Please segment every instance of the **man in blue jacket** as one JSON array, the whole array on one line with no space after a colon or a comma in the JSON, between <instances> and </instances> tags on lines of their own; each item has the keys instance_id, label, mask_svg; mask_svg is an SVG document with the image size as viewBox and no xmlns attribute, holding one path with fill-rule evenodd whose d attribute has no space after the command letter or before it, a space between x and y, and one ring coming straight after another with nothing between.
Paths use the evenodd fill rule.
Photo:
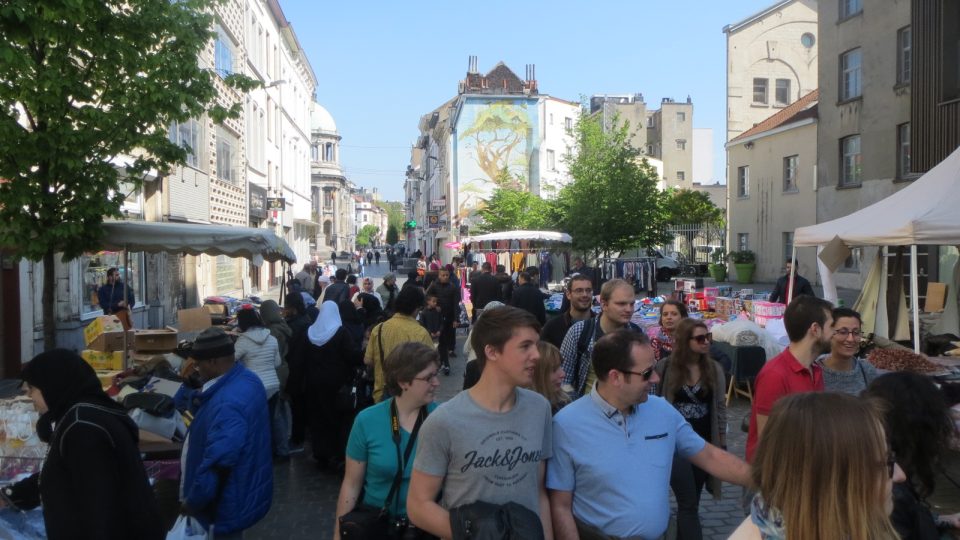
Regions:
<instances>
[{"instance_id":1,"label":"man in blue jacket","mask_svg":"<svg viewBox=\"0 0 960 540\"><path fill-rule=\"evenodd\" d=\"M115 315L120 319L125 331L133 327L129 311L135 306L135 299L133 291L120 278L118 268L112 267L107 270L107 283L98 289L98 301L104 315Z\"/></svg>"},{"instance_id":2,"label":"man in blue jacket","mask_svg":"<svg viewBox=\"0 0 960 540\"><path fill-rule=\"evenodd\" d=\"M193 396L196 413L183 448L181 490L182 513L196 517L206 527L213 526L213 538L220 539L242 538L243 531L258 522L271 508L273 487L270 422L264 386L256 375L235 361L233 340L220 328L208 328L196 338L190 356L203 383L202 390Z\"/></svg>"}]
</instances>

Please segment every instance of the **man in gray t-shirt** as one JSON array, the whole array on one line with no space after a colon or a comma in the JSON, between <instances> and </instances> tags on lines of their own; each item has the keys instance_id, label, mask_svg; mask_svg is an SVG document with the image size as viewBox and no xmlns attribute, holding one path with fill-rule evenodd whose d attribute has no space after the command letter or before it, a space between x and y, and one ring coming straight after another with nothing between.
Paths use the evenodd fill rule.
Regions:
<instances>
[{"instance_id":1,"label":"man in gray t-shirt","mask_svg":"<svg viewBox=\"0 0 960 540\"><path fill-rule=\"evenodd\" d=\"M452 537L449 509L480 501L494 504L517 503L538 514L547 537L552 537L549 502L544 485L546 460L552 456L552 422L550 405L540 394L521 388L531 384L538 359L539 323L530 313L510 306L485 311L477 320L471 339L481 373L477 385L460 393L429 416L421 430L407 498L408 516L413 524L429 533L444 538ZM442 500L439 505L436 501L442 490Z\"/></svg>"}]
</instances>

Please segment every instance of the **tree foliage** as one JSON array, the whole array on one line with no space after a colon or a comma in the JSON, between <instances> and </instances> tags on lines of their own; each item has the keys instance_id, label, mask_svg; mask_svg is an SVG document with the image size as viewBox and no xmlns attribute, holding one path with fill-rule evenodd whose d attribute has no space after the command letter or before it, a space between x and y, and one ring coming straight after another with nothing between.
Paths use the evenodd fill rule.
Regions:
<instances>
[{"instance_id":1,"label":"tree foliage","mask_svg":"<svg viewBox=\"0 0 960 540\"><path fill-rule=\"evenodd\" d=\"M665 206L668 222L673 225L686 224L704 224L719 225L724 221L724 212L711 201L707 193L688 189L669 189L665 201Z\"/></svg>"},{"instance_id":2,"label":"tree foliage","mask_svg":"<svg viewBox=\"0 0 960 540\"><path fill-rule=\"evenodd\" d=\"M386 210L388 215L388 226L394 226L398 231L402 230L406 217L404 206L402 202L394 201L382 201L377 203L377 205Z\"/></svg>"},{"instance_id":3,"label":"tree foliage","mask_svg":"<svg viewBox=\"0 0 960 540\"><path fill-rule=\"evenodd\" d=\"M379 233L379 228L373 225L369 224L363 226L358 233L356 237L356 243L358 247L370 247Z\"/></svg>"},{"instance_id":4,"label":"tree foliage","mask_svg":"<svg viewBox=\"0 0 960 540\"><path fill-rule=\"evenodd\" d=\"M563 230L572 235L575 249L611 253L637 246L654 246L670 240L666 230L666 216L662 209L663 194L658 190L656 170L641 158L639 150L630 145L629 123L621 121L618 116L608 120L608 129L603 129L600 118L583 115L575 127L576 146L566 158L572 181L561 190L558 198Z\"/></svg>"},{"instance_id":5,"label":"tree foliage","mask_svg":"<svg viewBox=\"0 0 960 540\"><path fill-rule=\"evenodd\" d=\"M97 247L102 234L101 223L105 217L119 217L124 196L141 186L143 175L151 170L164 171L186 159L187 151L168 140L167 127L173 122L202 117L206 113L217 122L239 113L242 99L231 108L213 105L218 75L198 65L198 56L212 38L213 9L218 0L157 1L153 0L7 0L0 7L0 178L7 180L0 185L0 245L28 259L44 261L44 323L46 344L53 343L54 253L60 252L67 261ZM245 91L255 85L247 77L225 76L225 84Z\"/></svg>"},{"instance_id":6,"label":"tree foliage","mask_svg":"<svg viewBox=\"0 0 960 540\"><path fill-rule=\"evenodd\" d=\"M503 168L495 179L498 186L478 213L482 220L477 229L484 233L517 230L542 230L555 228L559 222L555 204L529 192L527 180L522 176L511 175L508 169Z\"/></svg>"},{"instance_id":7,"label":"tree foliage","mask_svg":"<svg viewBox=\"0 0 960 540\"><path fill-rule=\"evenodd\" d=\"M391 224L388 227L385 240L387 244L394 245L399 241L399 234L398 229L395 225Z\"/></svg>"}]
</instances>

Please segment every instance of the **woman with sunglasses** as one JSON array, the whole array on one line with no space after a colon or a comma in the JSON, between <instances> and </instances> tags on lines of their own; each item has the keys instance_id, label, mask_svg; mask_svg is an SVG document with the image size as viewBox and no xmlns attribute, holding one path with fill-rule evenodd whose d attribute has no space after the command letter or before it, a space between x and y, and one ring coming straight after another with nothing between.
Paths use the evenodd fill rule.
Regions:
<instances>
[{"instance_id":1,"label":"woman with sunglasses","mask_svg":"<svg viewBox=\"0 0 960 540\"><path fill-rule=\"evenodd\" d=\"M342 517L359 506L386 509L392 518L406 517L406 500L419 429L428 414L436 408L435 393L440 384L438 373L440 366L439 354L432 347L416 342L407 342L394 349L384 360L385 386L392 397L365 409L357 415L347 443L345 471L336 507L336 518ZM340 539L339 520L335 519L334 539ZM394 488L399 473L400 483ZM405 453L407 459L397 459Z\"/></svg>"},{"instance_id":2,"label":"woman with sunglasses","mask_svg":"<svg viewBox=\"0 0 960 540\"><path fill-rule=\"evenodd\" d=\"M686 318L678 322L674 333L675 339L672 353L658 362L655 367L661 381L654 391L675 406L700 437L718 447L726 449L726 431L725 380L723 368L710 355L711 335L703 321ZM699 516L700 496L705 485L710 481L708 488L716 500L720 498L721 488L719 479L714 478L679 455L674 455L671 477L671 486L677 501L677 540L702 539L702 532Z\"/></svg>"},{"instance_id":3,"label":"woman with sunglasses","mask_svg":"<svg viewBox=\"0 0 960 540\"><path fill-rule=\"evenodd\" d=\"M859 313L851 309L841 307L833 309L834 333L831 339L831 352L821 356L816 360L822 367L825 390L845 393L856 396L861 394L878 375L876 368L869 362L857 356L860 348L861 335L861 318Z\"/></svg>"},{"instance_id":4,"label":"woman with sunglasses","mask_svg":"<svg viewBox=\"0 0 960 540\"><path fill-rule=\"evenodd\" d=\"M893 508L892 489L906 478L886 444L886 434L878 411L869 401L834 392L808 392L783 396L773 407L752 461L752 478L758 492L750 504L750 515L730 537L734 540L754 539L819 540L890 540L899 538L888 516Z\"/></svg>"},{"instance_id":5,"label":"woman with sunglasses","mask_svg":"<svg viewBox=\"0 0 960 540\"><path fill-rule=\"evenodd\" d=\"M864 396L880 401L883 410L889 443L906 475L906 481L893 487L894 508L891 520L903 540L937 540L950 530L960 527L960 514L936 515L926 499L934 492L936 478L943 458L956 434L956 429L942 392L928 376L905 372L882 374L871 383Z\"/></svg>"},{"instance_id":6,"label":"woman with sunglasses","mask_svg":"<svg viewBox=\"0 0 960 540\"><path fill-rule=\"evenodd\" d=\"M688 318L688 308L680 301L671 299L664 302L660 307L659 325L648 328L647 333L651 341L651 345L654 349L655 359L658 361L667 356L672 352L675 341L674 337L677 326L681 320Z\"/></svg>"}]
</instances>

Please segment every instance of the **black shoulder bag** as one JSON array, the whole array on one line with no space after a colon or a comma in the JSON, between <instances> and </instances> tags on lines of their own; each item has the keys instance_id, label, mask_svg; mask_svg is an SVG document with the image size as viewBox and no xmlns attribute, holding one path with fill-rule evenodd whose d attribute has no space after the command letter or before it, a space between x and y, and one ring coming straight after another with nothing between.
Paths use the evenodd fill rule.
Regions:
<instances>
[{"instance_id":1,"label":"black shoulder bag","mask_svg":"<svg viewBox=\"0 0 960 540\"><path fill-rule=\"evenodd\" d=\"M400 443L401 439L398 413L395 400L390 404L392 437L397 453L398 467L396 475L382 507L378 508L368 505L360 504L351 511L339 518L341 540L415 539L424 537L422 532L410 525L406 517L399 516L397 505L399 487L402 481L405 465L409 458L421 427L428 414L426 407L422 407L405 449L401 455ZM389 512L392 505L393 515Z\"/></svg>"}]
</instances>

